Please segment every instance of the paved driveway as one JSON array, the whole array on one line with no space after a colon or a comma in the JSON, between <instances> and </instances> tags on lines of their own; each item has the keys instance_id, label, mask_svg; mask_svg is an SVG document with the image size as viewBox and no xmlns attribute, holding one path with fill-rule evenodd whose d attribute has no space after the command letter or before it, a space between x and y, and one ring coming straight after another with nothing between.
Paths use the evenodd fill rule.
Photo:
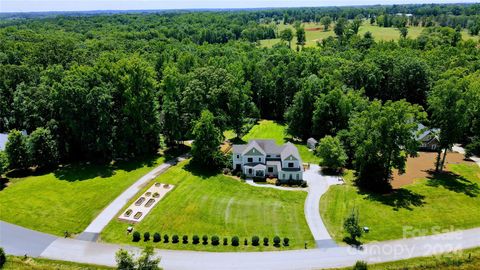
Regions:
<instances>
[{"instance_id":1,"label":"paved driveway","mask_svg":"<svg viewBox=\"0 0 480 270\"><path fill-rule=\"evenodd\" d=\"M319 210L320 197L326 192L331 185L341 184L337 177L320 175L320 167L317 165L310 165L310 169L305 171L303 175L304 180L308 182L308 193L304 208L306 219L313 236L317 245L317 248L321 248L336 247L336 244L329 234L321 218Z\"/></svg>"},{"instance_id":2,"label":"paved driveway","mask_svg":"<svg viewBox=\"0 0 480 270\"><path fill-rule=\"evenodd\" d=\"M160 265L166 269L275 269L303 269L345 267L351 266L358 260L364 260L370 263L382 262L398 260L421 256L425 256L480 246L480 228L453 232L430 236L396 240L369 244L364 245L362 251L348 247L340 247L300 250L263 252L210 252L163 250L156 250L156 255L162 257ZM55 237L6 223L0 221L0 246L4 247L9 254L37 256L40 249L45 248L39 256L52 259L115 266L115 252L120 248L125 248L138 254L139 249L134 247L60 238L50 242ZM23 241L18 241L20 236Z\"/></svg>"},{"instance_id":3,"label":"paved driveway","mask_svg":"<svg viewBox=\"0 0 480 270\"><path fill-rule=\"evenodd\" d=\"M182 160L186 157L180 157L173 160L168 161L158 166L148 173L142 177L133 184L121 194L104 209L76 239L82 240L91 241L96 241L100 233L103 229L118 213L146 184L155 178L166 170L173 165Z\"/></svg>"},{"instance_id":4,"label":"paved driveway","mask_svg":"<svg viewBox=\"0 0 480 270\"><path fill-rule=\"evenodd\" d=\"M0 222L0 246L3 247L6 253L9 254L21 256L27 254L30 256L38 256L53 242L57 239L57 237L47 234L31 230L15 225L1 221Z\"/></svg>"}]
</instances>

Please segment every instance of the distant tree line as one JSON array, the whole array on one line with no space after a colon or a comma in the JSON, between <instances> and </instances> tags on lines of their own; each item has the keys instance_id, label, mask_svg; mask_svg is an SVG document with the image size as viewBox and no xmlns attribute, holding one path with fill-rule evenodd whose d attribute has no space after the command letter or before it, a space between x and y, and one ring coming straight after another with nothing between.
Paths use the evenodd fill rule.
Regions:
<instances>
[{"instance_id":1,"label":"distant tree line","mask_svg":"<svg viewBox=\"0 0 480 270\"><path fill-rule=\"evenodd\" d=\"M8 160L12 169L33 166L50 166L63 161L124 159L155 153L160 145L174 146L180 141L194 139L199 142L191 151L206 157L198 163L211 164L222 159L216 153L206 154L216 150L223 131L232 130L240 137L246 132L245 127L260 117L286 122L290 134L301 139L331 137L336 139L324 143L338 147L340 142L346 154L338 157L343 162L356 168L360 176L372 166L380 166L379 175L360 177L386 183L392 168L403 169L405 154L415 154L416 145L409 136L418 122L448 130L457 130L454 134L442 134L442 148L450 148L453 142L467 143L470 154L479 153L478 81L480 56L478 42L462 40L458 28L430 26L416 39L405 37L396 42L377 41L371 33L358 34L359 26L377 10L390 14L410 12L422 16L438 16L444 14L472 16L479 5L416 5L402 10L398 7L337 8L313 9L281 9L229 12L198 12L101 15L91 16L57 16L45 18L1 19L0 27L0 132L11 132L10 149L0 160ZM300 21L315 20L317 15L335 22L333 30L337 36L323 39L318 47L293 50L284 42L269 48L261 48L256 41L281 35L287 43L297 36L298 46L302 46L305 41ZM294 32L278 31L277 20L294 23ZM443 99L442 89L456 95L449 99ZM442 105L451 110L448 114L441 112ZM447 115L458 120L445 121ZM20 130L26 130L29 135L20 135ZM380 133L366 132L378 128ZM386 138L397 138L393 144ZM382 154L376 158L368 153ZM356 137L352 133L364 134Z\"/></svg>"}]
</instances>

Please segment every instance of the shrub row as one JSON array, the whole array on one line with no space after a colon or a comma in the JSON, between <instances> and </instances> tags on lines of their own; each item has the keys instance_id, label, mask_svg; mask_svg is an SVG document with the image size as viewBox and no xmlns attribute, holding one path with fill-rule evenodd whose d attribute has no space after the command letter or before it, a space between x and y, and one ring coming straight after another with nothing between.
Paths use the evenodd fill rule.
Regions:
<instances>
[{"instance_id":1,"label":"shrub row","mask_svg":"<svg viewBox=\"0 0 480 270\"><path fill-rule=\"evenodd\" d=\"M202 235L201 241L203 245L207 245L209 241L211 245L216 246L220 244L220 238L215 235L210 237L210 238L206 235ZM283 238L283 243L279 236L275 236L273 239L273 246L277 247L284 246L289 246L289 238ZM132 236L132 242L139 242L141 239L141 235L139 231L135 231ZM233 236L230 241L232 246L240 246L240 240L238 236ZM251 240L251 246L260 246L260 238L257 236L253 236ZM153 242L162 242L162 236L157 232L153 234ZM196 245L200 243L200 237L197 235L193 235L192 239L192 243ZM143 241L146 242L150 241L151 237L149 232L145 232L143 235ZM172 243L179 243L180 239L178 235L174 235L170 238ZM264 246L269 246L269 237L264 237L262 242ZM188 244L188 236L183 234L182 239L182 244ZM163 242L165 243L169 243L169 237L166 233L163 237ZM224 237L222 241L223 245L228 245L228 238ZM248 245L248 241L245 237L244 241L244 245Z\"/></svg>"}]
</instances>

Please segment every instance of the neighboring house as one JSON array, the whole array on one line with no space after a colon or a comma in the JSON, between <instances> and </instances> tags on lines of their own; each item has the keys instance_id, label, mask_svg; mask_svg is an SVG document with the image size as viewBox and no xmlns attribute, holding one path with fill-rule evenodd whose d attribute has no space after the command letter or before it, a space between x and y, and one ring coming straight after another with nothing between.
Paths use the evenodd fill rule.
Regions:
<instances>
[{"instance_id":1,"label":"neighboring house","mask_svg":"<svg viewBox=\"0 0 480 270\"><path fill-rule=\"evenodd\" d=\"M309 138L307 141L307 147L312 150L315 150L317 146L318 142L318 141L313 138Z\"/></svg>"},{"instance_id":2,"label":"neighboring house","mask_svg":"<svg viewBox=\"0 0 480 270\"><path fill-rule=\"evenodd\" d=\"M264 178L267 177L275 177L282 181L295 180L303 180L303 171L302 162L297 148L290 142L280 146L276 144L274 140L250 140L248 144L242 145L233 145L233 151L232 158L234 170L240 170L248 177Z\"/></svg>"},{"instance_id":3,"label":"neighboring house","mask_svg":"<svg viewBox=\"0 0 480 270\"><path fill-rule=\"evenodd\" d=\"M421 124L419 124L417 130L416 137L417 139L420 143L420 149L423 150L436 151L439 147L439 129L430 129Z\"/></svg>"}]
</instances>

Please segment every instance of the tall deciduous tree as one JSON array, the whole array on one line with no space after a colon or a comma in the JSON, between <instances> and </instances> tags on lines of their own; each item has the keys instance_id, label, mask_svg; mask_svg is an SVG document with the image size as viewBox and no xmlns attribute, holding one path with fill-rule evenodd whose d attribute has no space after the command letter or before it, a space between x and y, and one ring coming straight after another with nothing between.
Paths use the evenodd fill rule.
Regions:
<instances>
[{"instance_id":1,"label":"tall deciduous tree","mask_svg":"<svg viewBox=\"0 0 480 270\"><path fill-rule=\"evenodd\" d=\"M46 167L56 165L59 161L59 155L58 146L57 142L54 137L48 129L42 128L38 128L28 136L27 143L27 151L30 161L30 165L36 165L40 167Z\"/></svg>"},{"instance_id":2,"label":"tall deciduous tree","mask_svg":"<svg viewBox=\"0 0 480 270\"><path fill-rule=\"evenodd\" d=\"M338 19L334 27L334 31L338 38L342 38L345 33L346 29L348 25L348 21L344 18L343 17Z\"/></svg>"},{"instance_id":3,"label":"tall deciduous tree","mask_svg":"<svg viewBox=\"0 0 480 270\"><path fill-rule=\"evenodd\" d=\"M324 31L328 31L329 27L332 22L332 20L330 16L325 16L321 18L320 22L324 27Z\"/></svg>"},{"instance_id":4,"label":"tall deciduous tree","mask_svg":"<svg viewBox=\"0 0 480 270\"><path fill-rule=\"evenodd\" d=\"M448 79L443 79L438 82L432 90L427 100L431 114L431 118L433 127L440 129L439 139L440 143L440 147L438 152L436 166L436 171L442 171L448 150L452 147L454 143L459 141L462 137L465 127L465 116L466 106L462 90L462 81L454 76ZM441 158L442 150L443 152L443 158Z\"/></svg>"},{"instance_id":5,"label":"tall deciduous tree","mask_svg":"<svg viewBox=\"0 0 480 270\"><path fill-rule=\"evenodd\" d=\"M182 135L183 131L182 125L181 112L179 107L180 97L179 88L180 84L180 80L178 70L173 66L169 66L164 70L163 75L164 73L162 84L163 95L162 96L162 107L160 119L162 132L165 137L168 144L171 145L182 139Z\"/></svg>"},{"instance_id":6,"label":"tall deciduous tree","mask_svg":"<svg viewBox=\"0 0 480 270\"><path fill-rule=\"evenodd\" d=\"M21 133L20 131L16 130L12 130L9 134L7 143L5 147L5 151L7 154L10 168L15 169L26 169L29 165L29 160L27 148L27 140L26 136Z\"/></svg>"},{"instance_id":7,"label":"tall deciduous tree","mask_svg":"<svg viewBox=\"0 0 480 270\"><path fill-rule=\"evenodd\" d=\"M328 168L334 171L338 171L341 168L345 166L348 157L342 144L338 138L330 136L325 136L327 137L322 138L319 143L316 150L317 155L321 158L320 165Z\"/></svg>"},{"instance_id":8,"label":"tall deciduous tree","mask_svg":"<svg viewBox=\"0 0 480 270\"><path fill-rule=\"evenodd\" d=\"M297 27L296 30L297 44L302 46L305 45L306 40L305 29L302 27Z\"/></svg>"},{"instance_id":9,"label":"tall deciduous tree","mask_svg":"<svg viewBox=\"0 0 480 270\"><path fill-rule=\"evenodd\" d=\"M215 126L215 120L213 114L207 110L203 110L200 117L195 124L193 131L194 140L191 151L193 160L192 161L196 164L209 167L217 165L218 159L220 154L219 150L219 146L221 141L221 133L219 129Z\"/></svg>"},{"instance_id":10,"label":"tall deciduous tree","mask_svg":"<svg viewBox=\"0 0 480 270\"><path fill-rule=\"evenodd\" d=\"M290 48L291 46L291 42L293 38L293 31L289 28L285 29L280 32L280 39L284 41L288 42Z\"/></svg>"},{"instance_id":11,"label":"tall deciduous tree","mask_svg":"<svg viewBox=\"0 0 480 270\"><path fill-rule=\"evenodd\" d=\"M7 171L8 167L8 157L5 151L0 151L0 177L1 179L1 175Z\"/></svg>"},{"instance_id":12,"label":"tall deciduous tree","mask_svg":"<svg viewBox=\"0 0 480 270\"><path fill-rule=\"evenodd\" d=\"M373 101L365 111L356 114L350 121L350 131L353 145L355 150L354 162L357 173L359 185L377 191L383 191L390 188L389 182L391 178L392 169L397 169L401 172L405 172L405 167L407 156L416 156L419 143L416 139L415 134L419 122L425 120L426 115L420 106L411 104L403 100L398 102L387 101L384 105L379 101Z\"/></svg>"}]
</instances>

